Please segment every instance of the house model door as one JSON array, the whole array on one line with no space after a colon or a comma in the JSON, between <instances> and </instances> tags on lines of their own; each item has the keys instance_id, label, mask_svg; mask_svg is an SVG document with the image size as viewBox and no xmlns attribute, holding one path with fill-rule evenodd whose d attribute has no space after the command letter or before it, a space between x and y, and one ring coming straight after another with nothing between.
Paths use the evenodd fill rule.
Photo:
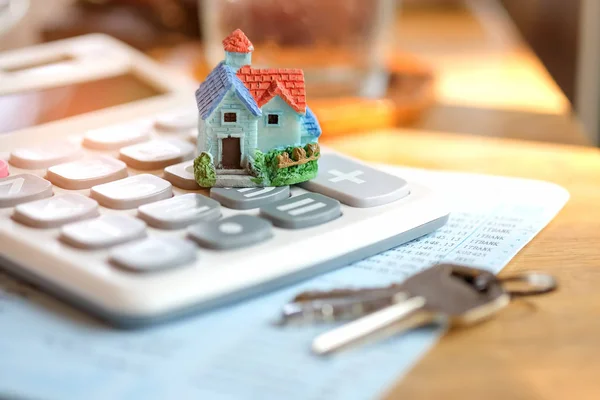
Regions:
<instances>
[{"instance_id":1,"label":"house model door","mask_svg":"<svg viewBox=\"0 0 600 400\"><path fill-rule=\"evenodd\" d=\"M240 138L232 137L222 138L222 156L221 154L222 167L225 169L241 169L241 153Z\"/></svg>"}]
</instances>

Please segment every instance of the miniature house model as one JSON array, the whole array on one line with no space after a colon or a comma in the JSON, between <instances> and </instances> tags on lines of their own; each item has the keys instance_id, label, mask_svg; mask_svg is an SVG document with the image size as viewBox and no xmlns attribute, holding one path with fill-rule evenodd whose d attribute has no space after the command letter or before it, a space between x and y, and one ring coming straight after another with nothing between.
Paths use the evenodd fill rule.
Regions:
<instances>
[{"instance_id":1,"label":"miniature house model","mask_svg":"<svg viewBox=\"0 0 600 400\"><path fill-rule=\"evenodd\" d=\"M238 29L224 40L225 60L214 69L196 91L196 98L199 112L198 141L199 156L194 163L195 179L201 187L212 187L282 186L301 182L314 178L317 172L317 161L320 155L317 142L321 129L315 116L306 104L305 84L303 71L299 69L251 68L251 58L254 47L242 31Z\"/></svg>"}]
</instances>

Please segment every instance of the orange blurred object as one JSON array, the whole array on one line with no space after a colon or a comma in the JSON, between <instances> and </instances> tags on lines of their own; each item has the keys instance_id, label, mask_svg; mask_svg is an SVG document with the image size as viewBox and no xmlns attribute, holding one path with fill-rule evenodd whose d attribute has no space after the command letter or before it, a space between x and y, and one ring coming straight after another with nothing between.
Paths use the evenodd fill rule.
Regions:
<instances>
[{"instance_id":1,"label":"orange blurred object","mask_svg":"<svg viewBox=\"0 0 600 400\"><path fill-rule=\"evenodd\" d=\"M340 98L338 99L311 99L310 106L317 117L321 126L324 135L334 135L378 129L395 126L396 124L396 108L394 102L389 99Z\"/></svg>"},{"instance_id":2,"label":"orange blurred object","mask_svg":"<svg viewBox=\"0 0 600 400\"><path fill-rule=\"evenodd\" d=\"M388 63L391 77L386 95L383 99L355 98L313 98L309 101L311 108L318 118L325 135L332 136L356 132L361 132L399 126L406 126L418 119L435 101L434 85L435 81L432 69L410 54L396 54Z\"/></svg>"}]
</instances>

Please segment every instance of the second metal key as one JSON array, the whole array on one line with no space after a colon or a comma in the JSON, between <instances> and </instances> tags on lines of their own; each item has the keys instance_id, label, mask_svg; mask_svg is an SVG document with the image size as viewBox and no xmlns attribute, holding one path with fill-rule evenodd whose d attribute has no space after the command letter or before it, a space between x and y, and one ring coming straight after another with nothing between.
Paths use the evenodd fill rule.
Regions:
<instances>
[{"instance_id":1,"label":"second metal key","mask_svg":"<svg viewBox=\"0 0 600 400\"><path fill-rule=\"evenodd\" d=\"M448 322L451 326L472 324L489 317L510 303L510 295L504 290L500 281L496 280L493 274L480 270L445 264L429 269L412 277L399 286L392 304L318 336L313 342L312 348L314 352L321 355L330 353L346 347L368 341L372 341L423 325L436 322Z\"/></svg>"}]
</instances>

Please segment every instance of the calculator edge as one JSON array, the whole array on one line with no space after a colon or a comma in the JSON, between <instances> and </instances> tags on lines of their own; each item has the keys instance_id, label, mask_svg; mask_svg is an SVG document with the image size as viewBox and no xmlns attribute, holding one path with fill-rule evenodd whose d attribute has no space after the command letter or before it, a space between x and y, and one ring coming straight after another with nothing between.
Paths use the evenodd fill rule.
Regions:
<instances>
[{"instance_id":1,"label":"calculator edge","mask_svg":"<svg viewBox=\"0 0 600 400\"><path fill-rule=\"evenodd\" d=\"M0 268L12 275L43 288L57 298L84 312L87 312L112 326L122 329L137 329L164 323L261 295L265 294L286 286L339 268L360 260L370 257L423 236L436 230L445 225L449 217L449 212L439 217L409 230L370 245L289 274L218 297L205 301L157 315L137 315L122 313L104 308L80 295L66 291L58 285L37 275L9 258L0 254Z\"/></svg>"}]
</instances>

